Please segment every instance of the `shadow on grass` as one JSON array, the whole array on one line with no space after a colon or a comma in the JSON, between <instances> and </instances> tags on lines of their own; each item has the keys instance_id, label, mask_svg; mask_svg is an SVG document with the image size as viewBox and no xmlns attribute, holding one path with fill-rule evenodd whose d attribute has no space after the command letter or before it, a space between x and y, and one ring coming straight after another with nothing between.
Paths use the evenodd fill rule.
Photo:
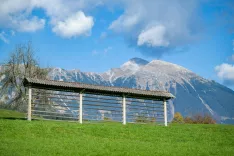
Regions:
<instances>
[{"instance_id":1,"label":"shadow on grass","mask_svg":"<svg viewBox=\"0 0 234 156\"><path fill-rule=\"evenodd\" d=\"M23 117L0 117L0 119L9 120L27 120L27 118ZM40 121L40 119L32 119L30 120L36 121Z\"/></svg>"},{"instance_id":2,"label":"shadow on grass","mask_svg":"<svg viewBox=\"0 0 234 156\"><path fill-rule=\"evenodd\" d=\"M0 117L0 119L14 120L27 120L27 118L21 117Z\"/></svg>"}]
</instances>

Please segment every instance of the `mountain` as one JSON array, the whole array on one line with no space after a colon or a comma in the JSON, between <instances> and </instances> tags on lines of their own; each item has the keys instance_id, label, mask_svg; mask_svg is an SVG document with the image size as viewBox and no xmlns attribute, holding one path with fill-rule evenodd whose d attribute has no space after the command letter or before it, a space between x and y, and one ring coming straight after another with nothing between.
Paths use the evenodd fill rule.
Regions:
<instances>
[{"instance_id":1,"label":"mountain","mask_svg":"<svg viewBox=\"0 0 234 156\"><path fill-rule=\"evenodd\" d=\"M118 68L112 68L106 72L102 73L87 72L83 72L79 70L67 70L59 68L50 68L49 76L52 80L75 82L81 82L91 84L134 88L150 90L162 90L170 92L177 97L169 102L169 120L172 120L174 112L180 112L184 116L189 116L198 113L209 113L220 123L228 123L234 124L234 91L214 81L205 79L189 70L181 66L160 60L154 60L149 62L140 58L132 58ZM4 100L3 96L0 101Z\"/></svg>"},{"instance_id":2,"label":"mountain","mask_svg":"<svg viewBox=\"0 0 234 156\"><path fill-rule=\"evenodd\" d=\"M223 123L234 123L234 91L220 84L210 80L205 79L189 70L181 66L167 62L159 60L154 60L149 62L140 58L133 58L126 62L119 68L112 68L104 73L82 72L79 70L66 70L59 68L51 68L49 75L51 79L63 81L80 82L92 84L96 84L110 86L114 86L134 88L144 89L151 90L164 90L170 92L177 97L173 100L169 101L169 110L171 114L169 118L172 119L174 112L180 112L183 116L187 116L198 113L208 113L212 115L218 122Z\"/></svg>"}]
</instances>

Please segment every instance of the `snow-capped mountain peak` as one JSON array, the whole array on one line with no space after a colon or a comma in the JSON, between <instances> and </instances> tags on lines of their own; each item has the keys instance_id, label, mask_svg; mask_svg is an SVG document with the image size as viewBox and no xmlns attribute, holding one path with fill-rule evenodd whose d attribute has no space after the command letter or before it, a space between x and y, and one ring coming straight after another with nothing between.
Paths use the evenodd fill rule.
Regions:
<instances>
[{"instance_id":1,"label":"snow-capped mountain peak","mask_svg":"<svg viewBox=\"0 0 234 156\"><path fill-rule=\"evenodd\" d=\"M155 67L167 69L167 71L168 71L172 72L170 71L179 72L177 71L182 72L193 72L179 65L175 64L160 60L153 60L148 64L146 65L150 66L154 66Z\"/></svg>"},{"instance_id":2,"label":"snow-capped mountain peak","mask_svg":"<svg viewBox=\"0 0 234 156\"><path fill-rule=\"evenodd\" d=\"M136 64L141 65L145 65L149 63L149 62L143 59L135 57L136 58L133 58L128 61L133 62Z\"/></svg>"},{"instance_id":3,"label":"snow-capped mountain peak","mask_svg":"<svg viewBox=\"0 0 234 156\"><path fill-rule=\"evenodd\" d=\"M131 59L122 65L121 68L123 71L127 71L127 70L135 72L136 71L141 67L149 63L149 62L143 59L139 58L133 58Z\"/></svg>"}]
</instances>

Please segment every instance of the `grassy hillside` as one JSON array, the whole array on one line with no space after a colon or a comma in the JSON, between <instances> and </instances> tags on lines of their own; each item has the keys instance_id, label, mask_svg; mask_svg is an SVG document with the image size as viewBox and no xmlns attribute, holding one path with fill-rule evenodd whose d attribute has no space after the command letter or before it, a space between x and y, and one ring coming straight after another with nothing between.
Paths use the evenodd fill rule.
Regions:
<instances>
[{"instance_id":1,"label":"grassy hillside","mask_svg":"<svg viewBox=\"0 0 234 156\"><path fill-rule=\"evenodd\" d=\"M26 117L26 114L19 112L10 110L0 109L0 118L6 118L10 119L17 118L15 119L19 118L17 119L21 118L22 118L22 119Z\"/></svg>"},{"instance_id":2,"label":"grassy hillside","mask_svg":"<svg viewBox=\"0 0 234 156\"><path fill-rule=\"evenodd\" d=\"M230 125L171 125L168 127L149 125L143 125L129 124L125 126L118 123L111 123L81 124L72 122L42 121L33 121L29 122L25 120L13 120L0 118L0 155L132 155L136 156L137 155L233 155L234 151L234 126Z\"/></svg>"}]
</instances>

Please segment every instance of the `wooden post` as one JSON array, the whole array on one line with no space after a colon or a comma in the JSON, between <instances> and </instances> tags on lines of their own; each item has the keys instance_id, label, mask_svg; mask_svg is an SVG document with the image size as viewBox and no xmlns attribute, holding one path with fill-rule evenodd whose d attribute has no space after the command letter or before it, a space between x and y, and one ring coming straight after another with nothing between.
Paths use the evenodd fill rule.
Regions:
<instances>
[{"instance_id":1,"label":"wooden post","mask_svg":"<svg viewBox=\"0 0 234 156\"><path fill-rule=\"evenodd\" d=\"M82 119L83 121L82 117L83 115L82 111L82 107L83 99L82 101L83 95L84 94L80 93L80 97L79 110L79 121L81 125L82 123Z\"/></svg>"},{"instance_id":2,"label":"wooden post","mask_svg":"<svg viewBox=\"0 0 234 156\"><path fill-rule=\"evenodd\" d=\"M28 111L27 120L30 121L31 121L31 104L32 90L30 86L28 88Z\"/></svg>"},{"instance_id":3,"label":"wooden post","mask_svg":"<svg viewBox=\"0 0 234 156\"><path fill-rule=\"evenodd\" d=\"M167 104L166 99L163 100L164 108L164 123L166 127L167 125Z\"/></svg>"},{"instance_id":4,"label":"wooden post","mask_svg":"<svg viewBox=\"0 0 234 156\"><path fill-rule=\"evenodd\" d=\"M126 125L126 99L124 94L123 97L123 125Z\"/></svg>"}]
</instances>

